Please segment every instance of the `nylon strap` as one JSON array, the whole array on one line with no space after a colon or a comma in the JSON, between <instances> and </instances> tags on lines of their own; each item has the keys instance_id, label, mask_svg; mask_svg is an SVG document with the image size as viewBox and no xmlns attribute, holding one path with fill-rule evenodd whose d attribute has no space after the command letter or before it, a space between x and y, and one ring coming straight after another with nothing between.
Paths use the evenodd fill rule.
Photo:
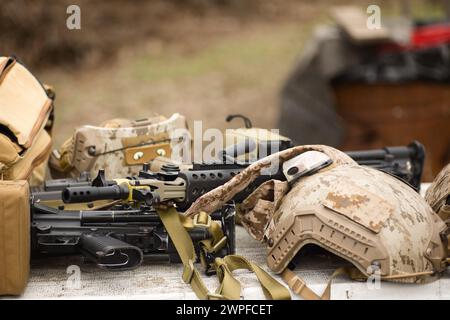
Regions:
<instances>
[{"instance_id":1,"label":"nylon strap","mask_svg":"<svg viewBox=\"0 0 450 320\"><path fill-rule=\"evenodd\" d=\"M216 258L216 263L218 266L218 274L219 278L227 275L220 272L221 266L225 265L230 272L230 274L235 270L242 269L246 269L252 272L254 272L260 284L267 299L278 300L287 300L291 299L289 291L270 275L256 264L239 255L229 255L222 258Z\"/></svg>"},{"instance_id":2,"label":"nylon strap","mask_svg":"<svg viewBox=\"0 0 450 320\"><path fill-rule=\"evenodd\" d=\"M209 225L205 225L203 226L208 232L211 236L211 238L199 241L200 252L200 261L206 272L208 275L213 269L215 272L215 264L213 260L211 263L207 257L208 254L215 254L225 246L227 242L227 237L223 233L222 229L219 223L211 219ZM183 215L179 215L180 220L183 226L187 230L191 230L199 226L194 224L194 220L191 218ZM207 215L206 216L210 218L211 218Z\"/></svg>"},{"instance_id":3,"label":"nylon strap","mask_svg":"<svg viewBox=\"0 0 450 320\"><path fill-rule=\"evenodd\" d=\"M184 268L182 277L184 282L190 284L193 290L199 299L207 299L209 292L202 280L198 271L195 269L194 264L196 257L195 250L191 238L181 223L178 212L174 208L170 208L167 210L158 210L159 215L182 261Z\"/></svg>"},{"instance_id":4,"label":"nylon strap","mask_svg":"<svg viewBox=\"0 0 450 320\"><path fill-rule=\"evenodd\" d=\"M172 207L166 210L158 210L158 213L184 265L184 269L182 277L185 283L190 284L197 297L201 299L231 299L236 300L241 298L241 286L238 280L231 274L235 270L243 268L254 272L260 283L267 298L278 299L289 299L290 295L288 289L255 264L240 256L234 255L227 256L222 259L216 258L214 264L220 284L215 293L209 292L201 278L200 274L194 265L196 258L195 250L191 239L186 229L183 225L189 225L189 221L186 221L187 217L183 217Z\"/></svg>"},{"instance_id":5,"label":"nylon strap","mask_svg":"<svg viewBox=\"0 0 450 320\"><path fill-rule=\"evenodd\" d=\"M353 268L339 268L335 270L328 281L327 285L322 295L318 295L307 286L304 280L287 267L281 274L281 276L286 283L293 292L298 295L302 298L306 300L329 300L331 296L331 286L333 279L340 275L345 274L351 277L353 276Z\"/></svg>"},{"instance_id":6,"label":"nylon strap","mask_svg":"<svg viewBox=\"0 0 450 320\"><path fill-rule=\"evenodd\" d=\"M286 283L293 292L301 297L306 300L329 300L331 296L331 286L332 282L337 276L342 275L346 275L353 280L360 281L367 281L367 276L363 274L360 270L355 267L343 267L335 270L328 281L327 285L324 291L321 296L318 295L308 287L303 279L295 274L293 271L287 268L282 272L281 276ZM421 272L406 274L383 276L380 277L381 280L388 280L401 279L415 277L420 277L433 274L433 272L425 271L426 272Z\"/></svg>"}]
</instances>

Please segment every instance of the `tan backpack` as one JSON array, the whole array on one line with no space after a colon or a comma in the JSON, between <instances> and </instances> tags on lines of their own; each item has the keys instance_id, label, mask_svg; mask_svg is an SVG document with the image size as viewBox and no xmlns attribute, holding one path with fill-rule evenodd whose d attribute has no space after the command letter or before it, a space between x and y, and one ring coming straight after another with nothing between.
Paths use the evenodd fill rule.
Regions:
<instances>
[{"instance_id":1,"label":"tan backpack","mask_svg":"<svg viewBox=\"0 0 450 320\"><path fill-rule=\"evenodd\" d=\"M50 134L53 104L52 94L22 64L12 57L0 57L0 179L5 180L29 180L31 184L38 184L44 180L46 162L51 151L51 139Z\"/></svg>"},{"instance_id":2,"label":"tan backpack","mask_svg":"<svg viewBox=\"0 0 450 320\"><path fill-rule=\"evenodd\" d=\"M53 93L39 82L22 64L12 57L0 57L0 295L16 295L22 293L27 283L29 272L30 244L30 225L29 184L35 185L39 184L44 180L47 160L51 151L51 126L53 119Z\"/></svg>"}]
</instances>

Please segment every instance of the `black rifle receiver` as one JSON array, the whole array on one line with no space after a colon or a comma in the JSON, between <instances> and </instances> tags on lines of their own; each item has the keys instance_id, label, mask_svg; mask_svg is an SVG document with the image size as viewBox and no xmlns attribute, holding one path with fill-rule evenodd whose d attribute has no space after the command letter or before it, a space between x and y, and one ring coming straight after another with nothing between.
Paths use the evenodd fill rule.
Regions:
<instances>
[{"instance_id":1,"label":"black rifle receiver","mask_svg":"<svg viewBox=\"0 0 450 320\"><path fill-rule=\"evenodd\" d=\"M349 156L355 160L358 164L367 166L386 172L399 178L406 182L419 191L422 176L425 157L425 149L423 145L417 141L414 141L406 146L387 147L380 149L361 151L350 151L346 152Z\"/></svg>"},{"instance_id":2,"label":"black rifle receiver","mask_svg":"<svg viewBox=\"0 0 450 320\"><path fill-rule=\"evenodd\" d=\"M31 239L32 257L51 256L82 254L85 258L103 268L110 270L123 270L135 268L141 264L143 260L159 262L179 263L181 260L156 211L149 207L143 206L138 209L131 209L123 205L115 205L108 210L82 211L63 210L52 208L32 200L32 234ZM230 205L211 215L212 219L220 222L224 234L227 238L227 245L214 255L207 255L206 259L211 263L215 258L235 253L235 234L234 207ZM199 242L211 238L207 230L197 229L189 231L198 257L200 252Z\"/></svg>"}]
</instances>

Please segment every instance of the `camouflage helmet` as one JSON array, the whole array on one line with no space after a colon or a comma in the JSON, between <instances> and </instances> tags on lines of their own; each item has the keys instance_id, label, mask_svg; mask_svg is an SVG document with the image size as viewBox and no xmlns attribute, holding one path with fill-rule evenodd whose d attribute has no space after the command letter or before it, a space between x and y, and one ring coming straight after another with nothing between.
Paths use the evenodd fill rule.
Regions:
<instances>
[{"instance_id":1,"label":"camouflage helmet","mask_svg":"<svg viewBox=\"0 0 450 320\"><path fill-rule=\"evenodd\" d=\"M450 220L450 205L449 201L450 191L450 164L447 164L438 174L427 190L425 195L425 199L435 212L445 221Z\"/></svg>"},{"instance_id":2,"label":"camouflage helmet","mask_svg":"<svg viewBox=\"0 0 450 320\"><path fill-rule=\"evenodd\" d=\"M239 206L238 211L243 225L254 238L266 243L267 247L267 264L275 272L284 274L289 264L300 250L307 244L314 244L350 262L356 267L355 271L363 277L369 277L375 265L380 271L381 279L406 282L418 282L435 273L446 269L446 247L440 234L445 230L445 225L420 195L407 184L389 174L367 167L360 166L345 154L330 147L319 145L293 147L263 159L251 165L224 185L206 194L195 202L186 214L191 215L199 211L212 212L239 192L244 189L275 161L285 163L306 152L318 151L329 157L332 163L293 181L270 180L261 185Z\"/></svg>"}]
</instances>

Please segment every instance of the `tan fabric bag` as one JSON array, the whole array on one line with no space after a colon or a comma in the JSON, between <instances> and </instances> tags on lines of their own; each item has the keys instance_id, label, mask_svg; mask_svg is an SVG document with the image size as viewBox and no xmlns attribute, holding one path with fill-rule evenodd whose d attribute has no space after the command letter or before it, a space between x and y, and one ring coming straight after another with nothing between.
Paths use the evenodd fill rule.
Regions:
<instances>
[{"instance_id":1,"label":"tan fabric bag","mask_svg":"<svg viewBox=\"0 0 450 320\"><path fill-rule=\"evenodd\" d=\"M51 92L40 83L25 67L14 58L8 57L0 57L0 295L18 295L22 293L27 283L29 272L30 246L30 218L29 195L29 183L39 184L44 180L47 160L51 151L51 139L50 135L52 119L53 101Z\"/></svg>"},{"instance_id":2,"label":"tan fabric bag","mask_svg":"<svg viewBox=\"0 0 450 320\"><path fill-rule=\"evenodd\" d=\"M0 57L0 179L9 180L32 178L33 169L41 165L41 169L32 180L37 183L41 182L44 168L42 164L46 162L51 151L51 137L46 129L53 107L53 101L49 96L46 89L25 67L14 58L10 57Z\"/></svg>"},{"instance_id":3,"label":"tan fabric bag","mask_svg":"<svg viewBox=\"0 0 450 320\"><path fill-rule=\"evenodd\" d=\"M26 180L18 181L0 181L0 295L18 295L22 293L28 280L29 272L30 246L30 219L29 196L29 186Z\"/></svg>"}]
</instances>

